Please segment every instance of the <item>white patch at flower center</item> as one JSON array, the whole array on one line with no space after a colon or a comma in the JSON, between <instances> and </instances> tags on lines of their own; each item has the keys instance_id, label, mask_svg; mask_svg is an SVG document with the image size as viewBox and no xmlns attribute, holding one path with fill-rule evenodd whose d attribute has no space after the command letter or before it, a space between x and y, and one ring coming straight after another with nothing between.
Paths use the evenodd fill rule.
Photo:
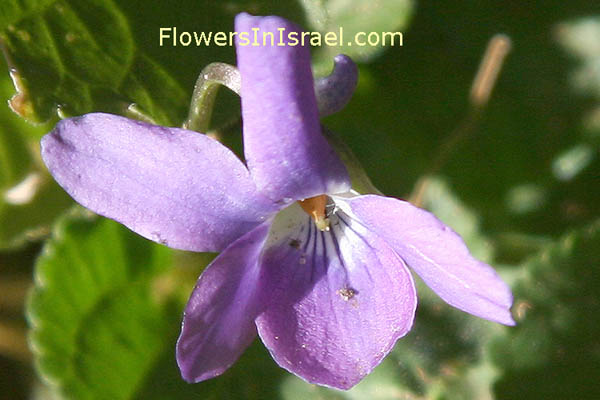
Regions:
<instances>
[{"instance_id":1,"label":"white patch at flower center","mask_svg":"<svg viewBox=\"0 0 600 400\"><path fill-rule=\"evenodd\" d=\"M307 273L311 282L321 279L331 280L332 284L331 291L341 300L355 306L361 289L350 281L349 272L357 268L366 269L364 261L352 256L358 243L364 246L363 232L365 228L353 221L330 200L327 205L325 211L329 224L329 230L323 230L318 227L315 221L298 203L294 203L277 214L271 227L265 247L266 251L281 254L277 258L288 266L294 265Z\"/></svg>"}]
</instances>

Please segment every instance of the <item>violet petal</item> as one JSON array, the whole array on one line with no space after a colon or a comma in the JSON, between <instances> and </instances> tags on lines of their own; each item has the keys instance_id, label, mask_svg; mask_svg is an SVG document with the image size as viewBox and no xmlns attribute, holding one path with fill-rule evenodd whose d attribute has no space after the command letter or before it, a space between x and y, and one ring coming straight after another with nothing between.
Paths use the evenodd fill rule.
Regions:
<instances>
[{"instance_id":1,"label":"violet petal","mask_svg":"<svg viewBox=\"0 0 600 400\"><path fill-rule=\"evenodd\" d=\"M198 382L221 374L233 364L251 343L257 334L254 320L261 308L260 299L257 292L260 269L258 259L269 229L269 224L265 222L239 239L221 253L206 269L200 277L192 293L185 310L182 326L182 331L177 344L177 361L184 379L190 382Z\"/></svg>"},{"instance_id":2,"label":"violet petal","mask_svg":"<svg viewBox=\"0 0 600 400\"><path fill-rule=\"evenodd\" d=\"M347 390L357 383L378 365L399 338L405 335L411 328L416 306L416 295L412 278L403 262L385 242L340 214L332 217L329 233L316 229L314 222L302 211L296 211L303 222L292 224L283 221L282 226L297 226L293 230L272 240L271 235L262 258L265 277L261 291L270 295L272 299L256 320L259 335L279 365L309 382ZM272 230L276 229L278 216Z\"/></svg>"},{"instance_id":3,"label":"violet petal","mask_svg":"<svg viewBox=\"0 0 600 400\"><path fill-rule=\"evenodd\" d=\"M160 127L114 115L95 113L60 121L54 130L42 139L42 156L53 177L76 201L95 212L118 221L144 237L180 249L198 251L220 251L230 243L256 226L277 207L258 194L245 166L231 151L214 140L199 133L181 129Z\"/></svg>"},{"instance_id":4,"label":"violet petal","mask_svg":"<svg viewBox=\"0 0 600 400\"><path fill-rule=\"evenodd\" d=\"M510 310L512 303L512 295L510 289L500 278L492 267L472 257L460 236L430 213L401 200L373 195L366 195L347 199L335 198L336 204L355 219L387 241L404 260L425 282L428 286L450 305L482 318L508 325L514 325Z\"/></svg>"},{"instance_id":5,"label":"violet petal","mask_svg":"<svg viewBox=\"0 0 600 400\"><path fill-rule=\"evenodd\" d=\"M349 180L345 167L322 135L313 85L309 50L307 46L278 45L281 35L286 39L289 32L302 32L299 28L285 19L273 16L267 17L255 17L242 13L235 18L235 28L238 33L236 45L238 64L242 80L241 91L245 157L252 176L260 191L273 200L285 203L326 193L337 193L349 190ZM263 45L263 36L266 32L274 35L274 46L267 39L267 45ZM257 28L258 45L252 45L255 33L252 28ZM243 36L247 32L249 44L244 45Z\"/></svg>"}]
</instances>

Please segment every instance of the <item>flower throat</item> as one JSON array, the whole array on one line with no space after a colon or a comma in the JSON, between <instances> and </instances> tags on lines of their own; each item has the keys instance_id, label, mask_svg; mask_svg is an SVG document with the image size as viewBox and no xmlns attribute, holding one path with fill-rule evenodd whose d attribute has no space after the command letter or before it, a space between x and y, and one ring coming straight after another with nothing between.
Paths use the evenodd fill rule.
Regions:
<instances>
[{"instance_id":1,"label":"flower throat","mask_svg":"<svg viewBox=\"0 0 600 400\"><path fill-rule=\"evenodd\" d=\"M306 213L310 215L313 219L317 228L322 231L329 231L329 219L326 214L326 208L328 200L327 195L319 195L317 196L298 201L299 204Z\"/></svg>"}]
</instances>

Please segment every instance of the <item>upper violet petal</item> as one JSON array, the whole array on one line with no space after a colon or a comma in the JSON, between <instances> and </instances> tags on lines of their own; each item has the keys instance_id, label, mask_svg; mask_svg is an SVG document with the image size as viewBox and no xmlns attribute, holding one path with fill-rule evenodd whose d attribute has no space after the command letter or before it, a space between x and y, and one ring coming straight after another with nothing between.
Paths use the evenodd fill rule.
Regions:
<instances>
[{"instance_id":1,"label":"upper violet petal","mask_svg":"<svg viewBox=\"0 0 600 400\"><path fill-rule=\"evenodd\" d=\"M185 309L181 333L177 345L177 361L184 379L190 382L198 382L221 374L235 362L256 336L255 318L261 309L260 297L257 290L260 271L258 259L269 229L269 223L264 223L240 238L223 251L206 269L200 277Z\"/></svg>"},{"instance_id":2,"label":"upper violet petal","mask_svg":"<svg viewBox=\"0 0 600 400\"><path fill-rule=\"evenodd\" d=\"M366 195L348 199L336 198L336 204L354 219L386 240L404 260L425 282L435 292L450 305L482 318L508 325L514 325L510 310L512 303L512 295L510 289L490 266L472 257L460 236L430 213L401 200L373 195Z\"/></svg>"},{"instance_id":3,"label":"upper violet petal","mask_svg":"<svg viewBox=\"0 0 600 400\"><path fill-rule=\"evenodd\" d=\"M396 341L411 329L416 306L416 294L411 275L400 258L384 241L339 213L331 217L330 232L319 231L312 220L295 204L301 223L289 224L290 219L278 221L280 214L276 218L261 260L264 272L261 292L271 296L271 301L264 300L266 307L256 320L259 335L279 365L309 382L341 389L349 389L372 371L391 350ZM281 226L297 226L285 234L274 234L280 221Z\"/></svg>"},{"instance_id":4,"label":"upper violet petal","mask_svg":"<svg viewBox=\"0 0 600 400\"><path fill-rule=\"evenodd\" d=\"M156 126L114 115L95 113L60 121L54 130L42 139L42 157L54 178L76 201L97 213L119 221L142 236L178 249L198 251L220 251L233 241L259 224L277 208L274 204L258 194L245 166L231 151L216 141L199 133L181 129Z\"/></svg>"},{"instance_id":5,"label":"upper violet petal","mask_svg":"<svg viewBox=\"0 0 600 400\"><path fill-rule=\"evenodd\" d=\"M280 17L254 17L244 13L236 16L235 25L237 34L236 48L241 80L241 96L244 136L244 148L247 164L253 178L262 193L274 201L285 203L326 193L339 193L349 190L349 180L345 167L321 133L320 121L314 92L309 50L306 46L292 45L288 36L292 32L302 32L297 26Z\"/></svg>"}]
</instances>

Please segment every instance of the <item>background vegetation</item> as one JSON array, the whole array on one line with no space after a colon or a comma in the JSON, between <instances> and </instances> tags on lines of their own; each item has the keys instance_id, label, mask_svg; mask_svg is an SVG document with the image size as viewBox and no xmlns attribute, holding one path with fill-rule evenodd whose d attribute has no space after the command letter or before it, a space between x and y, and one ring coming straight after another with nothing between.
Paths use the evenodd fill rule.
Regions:
<instances>
[{"instance_id":1,"label":"background vegetation","mask_svg":"<svg viewBox=\"0 0 600 400\"><path fill-rule=\"evenodd\" d=\"M0 399L177 399L181 398L378 399L595 399L600 398L600 276L600 4L594 1L523 1L297 0L117 2L110 0L4 0L0 5L0 42L5 59L0 80L0 94L13 108L0 107ZM235 63L233 47L159 46L159 28L176 26L179 31L232 31L234 14L244 11L260 15L279 14L311 30L325 32L344 26L347 31L402 31L405 45L391 48L313 48L315 71L326 74L332 55L344 50L360 63L360 84L349 106L323 122L343 138L362 163L375 185L387 195L414 199L416 187L425 183L419 201L463 235L474 254L492 264L514 289L516 328L499 326L453 310L421 285L415 328L372 375L347 393L311 386L278 368L258 340L232 369L219 378L195 386L182 382L173 357L183 307L195 280L212 255L177 252L142 239L121 226L78 208L48 175L39 157L39 139L62 117L102 110L131 116L131 103L163 125L179 126L185 118L196 76L206 64L216 61ZM468 93L489 39L498 32L507 34L513 44L489 102L475 113ZM239 99L224 90L219 95L212 129L239 152Z\"/></svg>"}]
</instances>

